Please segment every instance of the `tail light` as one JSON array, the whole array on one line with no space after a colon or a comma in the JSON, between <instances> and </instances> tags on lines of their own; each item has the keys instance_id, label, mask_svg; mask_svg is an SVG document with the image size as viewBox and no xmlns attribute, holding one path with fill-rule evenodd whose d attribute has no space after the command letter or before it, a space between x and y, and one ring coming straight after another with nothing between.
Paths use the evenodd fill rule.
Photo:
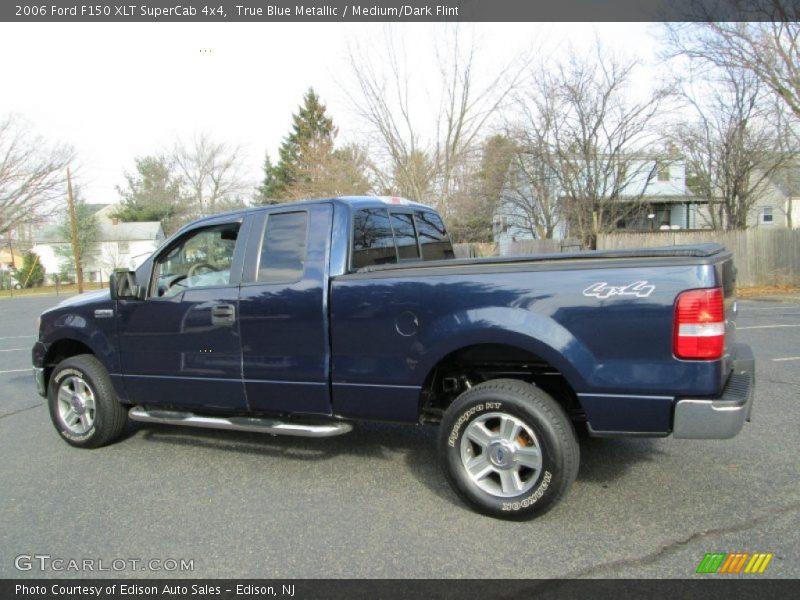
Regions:
<instances>
[{"instance_id":1,"label":"tail light","mask_svg":"<svg viewBox=\"0 0 800 600\"><path fill-rule=\"evenodd\" d=\"M706 289L690 290L679 294L675 307L673 350L676 358L710 360L722 358L724 350L725 325L723 293L721 288Z\"/></svg>"}]
</instances>

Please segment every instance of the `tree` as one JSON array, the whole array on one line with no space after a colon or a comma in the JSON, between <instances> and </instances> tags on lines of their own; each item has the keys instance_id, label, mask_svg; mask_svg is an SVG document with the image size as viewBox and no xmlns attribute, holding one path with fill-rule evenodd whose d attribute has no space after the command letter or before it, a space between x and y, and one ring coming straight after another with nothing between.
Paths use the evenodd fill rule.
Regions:
<instances>
[{"instance_id":1,"label":"tree","mask_svg":"<svg viewBox=\"0 0 800 600\"><path fill-rule=\"evenodd\" d=\"M123 221L160 221L166 234L169 235L181 225L186 216L187 208L187 200L183 195L181 178L173 172L173 167L168 158L163 156L146 156L135 159L136 172L133 174L125 173L127 187L116 186L122 202L114 216Z\"/></svg>"},{"instance_id":2,"label":"tree","mask_svg":"<svg viewBox=\"0 0 800 600\"><path fill-rule=\"evenodd\" d=\"M711 225L716 229L746 229L748 218L770 178L789 158L789 154L780 151L780 138L770 106L763 95L763 85L750 71L737 68L726 68L718 70L718 77L709 88L699 93L694 90L684 90L684 96L695 113L694 121L678 123L675 138L686 158L691 191L706 201L709 207Z\"/></svg>"},{"instance_id":3,"label":"tree","mask_svg":"<svg viewBox=\"0 0 800 600\"><path fill-rule=\"evenodd\" d=\"M435 53L439 68L439 79L430 90L437 117L432 127L418 120L412 101L415 95L411 82L419 80L410 76L411 69L404 51L390 34L381 47L359 52L351 50L350 63L356 84L350 94L350 100L358 114L369 127L380 154L381 163L376 165L380 187L418 201L434 205L446 217L452 216L455 199L463 196L462 184L469 181L469 172L476 164L475 158L488 125L517 84L523 72L524 60L494 68L492 77L481 87L475 82L477 49L474 43L462 44L457 30ZM376 65L376 57L383 58L382 65ZM422 131L432 131L433 135L424 135Z\"/></svg>"},{"instance_id":4,"label":"tree","mask_svg":"<svg viewBox=\"0 0 800 600\"><path fill-rule=\"evenodd\" d=\"M15 117L7 117L0 121L0 236L20 225L36 222L51 212L53 202L62 196L66 169L75 156L72 149L66 146L48 144L40 137L33 135L28 126Z\"/></svg>"},{"instance_id":5,"label":"tree","mask_svg":"<svg viewBox=\"0 0 800 600\"><path fill-rule=\"evenodd\" d=\"M88 263L96 256L98 251L97 242L99 231L99 226L93 209L85 203L78 188L75 188L75 210L77 230L78 252L78 258L85 272ZM75 272L75 260L71 243L55 245L55 252L62 260L62 273ZM57 229L60 239L67 241L72 240L72 233L69 213L65 210L61 221Z\"/></svg>"},{"instance_id":6,"label":"tree","mask_svg":"<svg viewBox=\"0 0 800 600\"><path fill-rule=\"evenodd\" d=\"M309 88L303 98L303 102L292 116L292 127L290 133L284 138L278 152L279 160L277 164L272 164L267 154L264 167L265 177L259 192L263 203L269 203L278 201L286 196L288 188L301 178L299 171L305 170L307 176L313 162L332 153L334 140L337 130L331 117L326 114L326 107L313 89Z\"/></svg>"},{"instance_id":7,"label":"tree","mask_svg":"<svg viewBox=\"0 0 800 600\"><path fill-rule=\"evenodd\" d=\"M296 200L317 197L351 195L366 195L372 186L365 174L368 164L365 152L357 145L349 145L336 150L327 145L316 145L308 146L302 144L302 158L298 163L294 171L295 181L287 186L284 193L285 200Z\"/></svg>"},{"instance_id":8,"label":"tree","mask_svg":"<svg viewBox=\"0 0 800 600\"><path fill-rule=\"evenodd\" d=\"M798 161L800 157L800 133L798 129L800 125L800 120L796 119L785 104L779 98L773 103L774 125L777 136L777 152L785 158L782 165L777 169L773 177L786 192L788 200L783 211L786 221L786 225L789 230L793 229L794 222L792 190L800 189L800 173Z\"/></svg>"},{"instance_id":9,"label":"tree","mask_svg":"<svg viewBox=\"0 0 800 600\"><path fill-rule=\"evenodd\" d=\"M45 275L45 270L41 263L38 255L32 252L28 252L23 255L23 265L19 270L16 277L19 282L25 287L32 287L43 283Z\"/></svg>"},{"instance_id":10,"label":"tree","mask_svg":"<svg viewBox=\"0 0 800 600\"><path fill-rule=\"evenodd\" d=\"M320 196L359 194L366 194L372 186L365 174L369 164L364 150L354 144L337 149L335 143L338 131L319 96L310 88L303 97L303 103L292 117L292 129L283 141L279 150L279 162L273 166L268 155L265 161L265 178L259 190L260 198L263 203Z\"/></svg>"},{"instance_id":11,"label":"tree","mask_svg":"<svg viewBox=\"0 0 800 600\"><path fill-rule=\"evenodd\" d=\"M204 133L200 133L187 143L181 140L176 141L172 155L176 171L186 185L187 191L186 197L190 204L189 217L203 216L238 207L243 206L242 195L246 187L241 174L240 157L241 148L231 147L224 143L216 142Z\"/></svg>"},{"instance_id":12,"label":"tree","mask_svg":"<svg viewBox=\"0 0 800 600\"><path fill-rule=\"evenodd\" d=\"M468 179L459 183L460 195L455 195L448 229L455 242L491 242L493 237L493 217L502 193L509 167L518 150L516 143L508 135L496 134L486 139L481 145L479 165L465 169Z\"/></svg>"},{"instance_id":13,"label":"tree","mask_svg":"<svg viewBox=\"0 0 800 600\"><path fill-rule=\"evenodd\" d=\"M511 159L502 194L502 205L503 215L518 226L525 226L533 239L552 239L562 218L558 179L549 148L540 143L532 142L525 146L524 150L517 153Z\"/></svg>"},{"instance_id":14,"label":"tree","mask_svg":"<svg viewBox=\"0 0 800 600\"><path fill-rule=\"evenodd\" d=\"M657 163L650 150L653 144L652 124L668 91L657 90L641 100L634 100L630 92L630 84L638 62L611 56L598 42L593 55L580 56L573 52L563 61L545 61L533 75L531 88L517 99L524 119L519 125L523 150L535 158L530 167L519 164L540 204L532 214L553 215L552 193L557 195L558 212L567 224L571 235L580 238L585 247L595 248L597 236L615 229L618 222L640 212L647 188L656 174Z\"/></svg>"},{"instance_id":15,"label":"tree","mask_svg":"<svg viewBox=\"0 0 800 600\"><path fill-rule=\"evenodd\" d=\"M739 69L747 71L766 88L770 90L786 104L796 117L800 119L800 16L797 3L792 0L753 0L747 5L755 18L731 20L727 22L702 18L696 23L686 24L666 23L667 38L670 56L682 55L724 70Z\"/></svg>"}]
</instances>

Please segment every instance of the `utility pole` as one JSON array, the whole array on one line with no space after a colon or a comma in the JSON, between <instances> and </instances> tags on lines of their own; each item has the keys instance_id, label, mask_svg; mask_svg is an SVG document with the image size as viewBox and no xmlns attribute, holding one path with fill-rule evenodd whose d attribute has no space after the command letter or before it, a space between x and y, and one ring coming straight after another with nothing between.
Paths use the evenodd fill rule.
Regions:
<instances>
[{"instance_id":1,"label":"utility pole","mask_svg":"<svg viewBox=\"0 0 800 600\"><path fill-rule=\"evenodd\" d=\"M77 220L74 202L70 171L67 167L67 182L68 202L71 230L71 240L74 260L76 271L76 276L79 293L83 293L83 277L78 236Z\"/></svg>"}]
</instances>

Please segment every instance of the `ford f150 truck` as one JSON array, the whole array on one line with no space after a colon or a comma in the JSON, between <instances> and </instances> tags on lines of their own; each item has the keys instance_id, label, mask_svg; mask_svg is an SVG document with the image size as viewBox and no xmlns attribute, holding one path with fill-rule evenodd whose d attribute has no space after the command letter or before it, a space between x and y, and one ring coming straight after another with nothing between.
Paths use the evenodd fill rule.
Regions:
<instances>
[{"instance_id":1,"label":"ford f150 truck","mask_svg":"<svg viewBox=\"0 0 800 600\"><path fill-rule=\"evenodd\" d=\"M579 464L578 430L596 436L673 436L677 438L727 438L736 435L750 415L754 386L754 359L747 345L735 344L735 271L731 254L719 245L457 260L440 215L426 206L395 198L362 197L328 199L256 208L204 218L179 230L134 272L114 274L109 289L73 297L42 314L32 358L38 392L47 398L54 427L69 445L92 448L114 441L129 420L307 436L330 436L350 432L354 420L439 424L441 464L455 491L476 510L498 517L529 518L542 514L562 497L576 477Z\"/></svg>"}]
</instances>

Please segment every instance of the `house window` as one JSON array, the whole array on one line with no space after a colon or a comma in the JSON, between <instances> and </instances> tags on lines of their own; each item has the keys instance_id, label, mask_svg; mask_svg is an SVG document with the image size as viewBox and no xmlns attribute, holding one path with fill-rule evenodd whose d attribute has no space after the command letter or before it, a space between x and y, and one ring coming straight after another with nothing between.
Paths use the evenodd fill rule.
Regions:
<instances>
[{"instance_id":1,"label":"house window","mask_svg":"<svg viewBox=\"0 0 800 600\"><path fill-rule=\"evenodd\" d=\"M765 206L761 208L759 220L761 224L770 225L774 223L774 214L772 206Z\"/></svg>"},{"instance_id":2,"label":"house window","mask_svg":"<svg viewBox=\"0 0 800 600\"><path fill-rule=\"evenodd\" d=\"M118 250L119 254L128 254L129 252L129 242L127 241L122 241L118 242Z\"/></svg>"},{"instance_id":3,"label":"house window","mask_svg":"<svg viewBox=\"0 0 800 600\"><path fill-rule=\"evenodd\" d=\"M659 182L670 182L670 168L669 163L659 162L657 166L657 177Z\"/></svg>"},{"instance_id":4,"label":"house window","mask_svg":"<svg viewBox=\"0 0 800 600\"><path fill-rule=\"evenodd\" d=\"M493 223L494 233L497 234L507 232L508 228L508 223L506 217L496 217Z\"/></svg>"}]
</instances>

